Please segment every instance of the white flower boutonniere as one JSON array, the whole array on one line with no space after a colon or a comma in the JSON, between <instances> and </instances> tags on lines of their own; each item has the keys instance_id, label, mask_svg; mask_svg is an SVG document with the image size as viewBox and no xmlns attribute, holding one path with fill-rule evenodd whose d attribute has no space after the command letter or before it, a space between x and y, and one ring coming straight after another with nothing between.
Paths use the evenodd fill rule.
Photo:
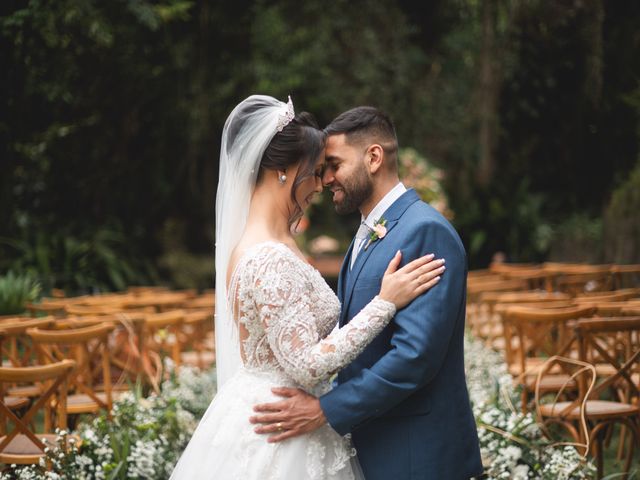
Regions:
<instances>
[{"instance_id":1,"label":"white flower boutonniere","mask_svg":"<svg viewBox=\"0 0 640 480\"><path fill-rule=\"evenodd\" d=\"M365 250L374 242L385 237L387 232L386 225L387 221L384 217L380 217L374 224L373 229L371 233L367 242L363 248Z\"/></svg>"}]
</instances>

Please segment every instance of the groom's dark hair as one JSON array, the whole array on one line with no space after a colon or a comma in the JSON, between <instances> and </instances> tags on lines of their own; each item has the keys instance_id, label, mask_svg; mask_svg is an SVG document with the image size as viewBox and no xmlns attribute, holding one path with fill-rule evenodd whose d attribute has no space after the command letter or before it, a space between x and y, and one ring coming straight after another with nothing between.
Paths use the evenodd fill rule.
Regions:
<instances>
[{"instance_id":1,"label":"groom's dark hair","mask_svg":"<svg viewBox=\"0 0 640 480\"><path fill-rule=\"evenodd\" d=\"M331 122L324 130L326 136L333 135L345 134L348 144L367 145L377 143L381 145L383 149L388 161L387 165L397 168L397 161L398 143L394 125L389 116L377 108L369 106L359 106L342 113Z\"/></svg>"}]
</instances>

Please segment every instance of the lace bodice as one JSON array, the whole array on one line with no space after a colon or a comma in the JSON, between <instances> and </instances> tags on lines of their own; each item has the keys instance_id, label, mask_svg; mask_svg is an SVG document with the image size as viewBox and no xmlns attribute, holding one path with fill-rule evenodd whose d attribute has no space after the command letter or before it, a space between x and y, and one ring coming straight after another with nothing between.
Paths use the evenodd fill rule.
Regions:
<instances>
[{"instance_id":1,"label":"lace bodice","mask_svg":"<svg viewBox=\"0 0 640 480\"><path fill-rule=\"evenodd\" d=\"M297 256L289 247L281 243L265 242L250 247L239 260L231 279L230 297L235 299L235 318L245 327L247 335L242 342L242 355L246 368L273 370L283 373L306 390L310 390L321 381L327 379L335 372L350 363L388 323L395 313L395 306L391 303L376 297L343 328L335 328L340 314L340 302L316 269Z\"/></svg>"}]
</instances>

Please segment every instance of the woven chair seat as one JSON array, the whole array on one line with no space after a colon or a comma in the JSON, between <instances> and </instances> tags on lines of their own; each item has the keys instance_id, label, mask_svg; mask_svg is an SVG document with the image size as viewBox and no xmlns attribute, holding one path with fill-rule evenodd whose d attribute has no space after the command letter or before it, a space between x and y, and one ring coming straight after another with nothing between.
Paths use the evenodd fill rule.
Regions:
<instances>
[{"instance_id":1,"label":"woven chair seat","mask_svg":"<svg viewBox=\"0 0 640 480\"><path fill-rule=\"evenodd\" d=\"M586 405L586 415L591 419L605 420L610 417L633 416L640 414L640 407L628 404L602 400L589 400ZM540 411L544 417L559 416L562 411L569 406L571 402L558 402L553 404L540 405ZM565 414L566 418L571 419L578 419L580 416L580 406L575 406L569 413Z\"/></svg>"},{"instance_id":2,"label":"woven chair seat","mask_svg":"<svg viewBox=\"0 0 640 480\"><path fill-rule=\"evenodd\" d=\"M539 384L539 390L542 392L547 392L551 391L556 392L563 388L570 391L577 389L577 383L575 379L571 379L569 375L563 374L550 374L542 377ZM537 378L536 376L527 376L525 383L527 389L534 390Z\"/></svg>"},{"instance_id":3,"label":"woven chair seat","mask_svg":"<svg viewBox=\"0 0 640 480\"><path fill-rule=\"evenodd\" d=\"M126 392L130 390L129 384L125 382L113 382L111 387L112 391L112 396L115 400L116 396L115 392ZM102 392L106 390L104 384L98 384L94 387L96 391Z\"/></svg>"},{"instance_id":4,"label":"woven chair seat","mask_svg":"<svg viewBox=\"0 0 640 480\"><path fill-rule=\"evenodd\" d=\"M22 408L28 406L30 402L29 398L25 397L9 396L4 396L3 402L7 408L13 410Z\"/></svg>"},{"instance_id":5,"label":"woven chair seat","mask_svg":"<svg viewBox=\"0 0 640 480\"><path fill-rule=\"evenodd\" d=\"M100 411L101 406L96 401L86 394L73 394L68 396L67 401L67 410L68 414L88 413ZM96 396L101 400L106 403L107 399L106 394L102 392L96 392Z\"/></svg>"},{"instance_id":6,"label":"woven chair seat","mask_svg":"<svg viewBox=\"0 0 640 480\"><path fill-rule=\"evenodd\" d=\"M548 359L541 357L534 357L525 359L525 371L527 372L527 376L537 376L539 372L542 368L545 363ZM517 377L522 373L519 363L514 363L509 366L509 372L512 376ZM552 373L560 371L560 367L558 365L554 365L551 370Z\"/></svg>"},{"instance_id":7,"label":"woven chair seat","mask_svg":"<svg viewBox=\"0 0 640 480\"><path fill-rule=\"evenodd\" d=\"M28 385L22 386L7 389L7 396L26 397L36 397L40 396L43 392L41 387L37 385Z\"/></svg>"},{"instance_id":8,"label":"woven chair seat","mask_svg":"<svg viewBox=\"0 0 640 480\"><path fill-rule=\"evenodd\" d=\"M24 457L23 459L24 463L34 463L29 459L35 456L43 456L44 454L25 434L19 434L14 437L0 454L0 462L4 462L4 458L9 456L13 457ZM55 434L37 434L36 436L41 440L45 439L52 443L55 442L56 436ZM7 437L3 435L0 439L0 443ZM11 463L22 463L19 461L14 461Z\"/></svg>"}]
</instances>

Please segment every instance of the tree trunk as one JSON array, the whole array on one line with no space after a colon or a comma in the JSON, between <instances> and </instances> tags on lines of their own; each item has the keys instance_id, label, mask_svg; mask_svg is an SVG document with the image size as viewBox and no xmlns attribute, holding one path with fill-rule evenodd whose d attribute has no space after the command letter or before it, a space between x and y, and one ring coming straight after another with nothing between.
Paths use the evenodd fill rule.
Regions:
<instances>
[{"instance_id":1,"label":"tree trunk","mask_svg":"<svg viewBox=\"0 0 640 480\"><path fill-rule=\"evenodd\" d=\"M495 154L498 120L498 97L500 89L496 51L496 28L498 0L486 0L481 3L482 7L482 42L480 56L479 129L479 137L480 155L477 173L477 180L480 185L485 186L489 185L493 176L495 168Z\"/></svg>"}]
</instances>

